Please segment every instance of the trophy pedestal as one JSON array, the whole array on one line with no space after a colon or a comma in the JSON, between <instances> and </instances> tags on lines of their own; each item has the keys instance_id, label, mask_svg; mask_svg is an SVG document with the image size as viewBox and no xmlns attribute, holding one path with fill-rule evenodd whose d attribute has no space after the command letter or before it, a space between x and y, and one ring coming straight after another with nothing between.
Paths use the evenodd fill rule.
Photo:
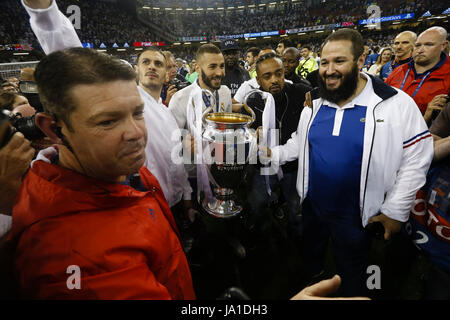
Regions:
<instances>
[{"instance_id":1,"label":"trophy pedestal","mask_svg":"<svg viewBox=\"0 0 450 320\"><path fill-rule=\"evenodd\" d=\"M235 216L239 214L242 210L242 206L236 204L235 197L232 189L223 188L213 190L215 196L209 204L205 198L202 207L210 214L216 217L221 218L230 218Z\"/></svg>"}]
</instances>

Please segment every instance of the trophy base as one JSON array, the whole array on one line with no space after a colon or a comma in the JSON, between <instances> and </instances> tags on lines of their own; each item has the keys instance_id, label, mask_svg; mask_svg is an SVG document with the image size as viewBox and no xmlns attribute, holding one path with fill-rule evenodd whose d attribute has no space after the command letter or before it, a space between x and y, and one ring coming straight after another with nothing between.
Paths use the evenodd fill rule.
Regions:
<instances>
[{"instance_id":1,"label":"trophy base","mask_svg":"<svg viewBox=\"0 0 450 320\"><path fill-rule=\"evenodd\" d=\"M213 198L211 202L209 202L204 198L202 207L210 214L216 217L221 218L230 218L235 216L239 214L243 210L242 206L238 205L233 198L235 198L232 195L234 190L222 188L224 189L215 189L216 197Z\"/></svg>"}]
</instances>

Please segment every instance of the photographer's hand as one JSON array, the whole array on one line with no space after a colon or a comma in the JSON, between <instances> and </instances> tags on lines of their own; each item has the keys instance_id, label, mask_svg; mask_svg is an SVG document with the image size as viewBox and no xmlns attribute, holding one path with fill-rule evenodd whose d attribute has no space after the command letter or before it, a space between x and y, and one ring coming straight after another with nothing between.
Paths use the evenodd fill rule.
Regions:
<instances>
[{"instance_id":1,"label":"photographer's hand","mask_svg":"<svg viewBox=\"0 0 450 320\"><path fill-rule=\"evenodd\" d=\"M176 87L176 85L171 85L168 87L166 99L166 104L168 105L173 95L178 91Z\"/></svg>"},{"instance_id":2,"label":"photographer's hand","mask_svg":"<svg viewBox=\"0 0 450 320\"><path fill-rule=\"evenodd\" d=\"M52 1L53 0L24 0L25 5L26 5L32 9L45 9L49 7L51 5Z\"/></svg>"},{"instance_id":3,"label":"photographer's hand","mask_svg":"<svg viewBox=\"0 0 450 320\"><path fill-rule=\"evenodd\" d=\"M7 145L0 149L0 213L7 214L11 214L15 196L21 184L22 176L26 173L35 154L35 150L30 146L30 142L22 135L24 134L18 132L14 134L12 138Z\"/></svg>"}]
</instances>

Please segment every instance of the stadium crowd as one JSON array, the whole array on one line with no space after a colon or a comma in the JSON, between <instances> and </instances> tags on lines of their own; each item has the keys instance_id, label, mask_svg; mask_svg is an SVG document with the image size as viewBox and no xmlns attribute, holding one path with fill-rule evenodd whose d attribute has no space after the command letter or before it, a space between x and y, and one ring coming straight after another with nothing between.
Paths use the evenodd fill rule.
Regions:
<instances>
[{"instance_id":1,"label":"stadium crowd","mask_svg":"<svg viewBox=\"0 0 450 320\"><path fill-rule=\"evenodd\" d=\"M173 151L179 148L197 153L199 146L196 117L208 107L215 112L245 113L248 104L254 110L252 128L259 134L259 161L248 166L242 189L246 205L241 223L247 237L241 239L226 231L226 240L242 260L253 246L269 247L270 234L274 229L271 216L284 212L287 222L287 239L301 256L306 288L296 294L288 292L293 299L318 299L326 293L356 299L411 297L411 279L418 299L450 299L450 90L449 42L446 26L419 24L413 29L390 29L372 33L342 28L324 37L299 43L284 39L268 45L242 47L237 40L229 39L188 49L162 50L151 46L136 55L115 57L82 47L82 42L128 42L149 36L147 29L109 4L100 2L94 7L80 0L81 11L89 13L80 31L63 15L71 0L23 0L22 5L8 0L0 18L20 17L23 23L0 26L6 42L39 41L46 54L35 68L21 68L19 76L0 78L0 264L1 298L54 299L194 299L199 296L190 269L198 263L192 253L203 237L202 203L197 202L207 190L202 183L200 167L173 161ZM365 18L360 1L348 0L327 3L327 8L288 3L282 12L232 13L223 17L214 12L197 16L203 23L181 14L177 23L149 13L147 18L179 35L213 35L299 27ZM434 5L430 0L382 2L386 15L429 10ZM382 287L376 279L370 289L367 268L373 260L381 263ZM329 263L324 260L331 247L333 264L340 276L326 280ZM67 266L79 266L84 275L69 284ZM266 138L270 129L279 131L279 143ZM275 170L269 174L259 174L269 160ZM237 4L250 1L216 1L216 5ZM211 1L189 1L189 5L210 5ZM181 130L190 134L174 139L173 133ZM385 289L378 297L372 289ZM262 95L248 97L254 89ZM146 1L157 6L159 1Z\"/></svg>"}]
</instances>

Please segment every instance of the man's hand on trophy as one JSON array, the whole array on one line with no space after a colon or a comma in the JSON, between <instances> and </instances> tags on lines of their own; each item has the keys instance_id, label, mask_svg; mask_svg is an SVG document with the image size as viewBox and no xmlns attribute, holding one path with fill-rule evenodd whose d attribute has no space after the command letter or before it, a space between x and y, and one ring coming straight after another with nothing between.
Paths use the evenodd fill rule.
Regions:
<instances>
[{"instance_id":1,"label":"man's hand on trophy","mask_svg":"<svg viewBox=\"0 0 450 320\"><path fill-rule=\"evenodd\" d=\"M258 146L259 154L259 158L268 161L272 160L271 159L271 149L269 147L261 145Z\"/></svg>"},{"instance_id":2,"label":"man's hand on trophy","mask_svg":"<svg viewBox=\"0 0 450 320\"><path fill-rule=\"evenodd\" d=\"M235 112L240 112L242 108L244 105L240 103L233 103L232 106L232 111Z\"/></svg>"},{"instance_id":3,"label":"man's hand on trophy","mask_svg":"<svg viewBox=\"0 0 450 320\"><path fill-rule=\"evenodd\" d=\"M51 5L52 1L53 0L24 0L25 5L26 5L32 9L45 9L49 7Z\"/></svg>"}]
</instances>

